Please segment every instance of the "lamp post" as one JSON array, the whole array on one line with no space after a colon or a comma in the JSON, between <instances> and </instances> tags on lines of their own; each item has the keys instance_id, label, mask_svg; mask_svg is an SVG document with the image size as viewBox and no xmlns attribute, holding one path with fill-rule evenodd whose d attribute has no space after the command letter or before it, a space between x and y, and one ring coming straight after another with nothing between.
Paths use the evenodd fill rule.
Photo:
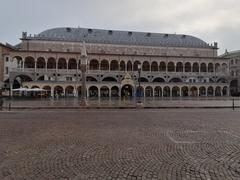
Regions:
<instances>
[{"instance_id":1,"label":"lamp post","mask_svg":"<svg viewBox=\"0 0 240 180\"><path fill-rule=\"evenodd\" d=\"M82 79L81 94L81 102L84 107L86 104L86 78L87 62L87 54L85 44L85 42L83 42L83 46L81 50L80 61L80 67L82 75Z\"/></svg>"},{"instance_id":2,"label":"lamp post","mask_svg":"<svg viewBox=\"0 0 240 180\"><path fill-rule=\"evenodd\" d=\"M141 65L140 62L137 66L138 72L138 99L137 104L140 105L141 105L141 88L140 84L141 80Z\"/></svg>"}]
</instances>

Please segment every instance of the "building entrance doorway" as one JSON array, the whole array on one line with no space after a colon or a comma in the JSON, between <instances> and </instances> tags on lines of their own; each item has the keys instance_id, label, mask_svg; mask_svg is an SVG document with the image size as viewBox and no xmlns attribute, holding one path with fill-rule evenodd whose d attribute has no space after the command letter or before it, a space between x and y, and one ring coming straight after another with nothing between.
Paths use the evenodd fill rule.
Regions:
<instances>
[{"instance_id":1,"label":"building entrance doorway","mask_svg":"<svg viewBox=\"0 0 240 180\"><path fill-rule=\"evenodd\" d=\"M124 85L121 90L121 97L132 97L133 93L133 87L130 85Z\"/></svg>"}]
</instances>

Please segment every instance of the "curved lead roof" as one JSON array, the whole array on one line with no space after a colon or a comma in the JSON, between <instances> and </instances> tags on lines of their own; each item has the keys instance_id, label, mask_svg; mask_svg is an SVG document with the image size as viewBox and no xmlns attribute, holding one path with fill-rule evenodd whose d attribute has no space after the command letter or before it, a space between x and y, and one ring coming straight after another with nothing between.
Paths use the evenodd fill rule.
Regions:
<instances>
[{"instance_id":1,"label":"curved lead roof","mask_svg":"<svg viewBox=\"0 0 240 180\"><path fill-rule=\"evenodd\" d=\"M61 41L83 42L84 41L87 43L94 43L117 44L132 45L147 46L180 47L208 48L211 47L207 43L200 39L193 36L176 34L151 33L141 32L128 31L106 30L97 29L77 28L61 27L63 28L55 28L44 31L33 37L32 39L42 40Z\"/></svg>"}]
</instances>

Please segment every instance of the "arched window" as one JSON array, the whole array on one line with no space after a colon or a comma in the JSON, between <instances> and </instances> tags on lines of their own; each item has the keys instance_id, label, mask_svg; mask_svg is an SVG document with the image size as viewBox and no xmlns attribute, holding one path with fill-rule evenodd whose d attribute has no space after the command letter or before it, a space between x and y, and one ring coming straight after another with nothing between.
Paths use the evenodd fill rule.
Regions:
<instances>
[{"instance_id":1,"label":"arched window","mask_svg":"<svg viewBox=\"0 0 240 180\"><path fill-rule=\"evenodd\" d=\"M208 66L208 72L214 72L213 63L209 63Z\"/></svg>"},{"instance_id":2,"label":"arched window","mask_svg":"<svg viewBox=\"0 0 240 180\"><path fill-rule=\"evenodd\" d=\"M168 72L174 72L175 70L175 66L173 62L169 62L168 65Z\"/></svg>"},{"instance_id":3,"label":"arched window","mask_svg":"<svg viewBox=\"0 0 240 180\"><path fill-rule=\"evenodd\" d=\"M94 59L92 59L91 61L90 59L89 68L91 70L99 70L99 64L98 60Z\"/></svg>"},{"instance_id":4,"label":"arched window","mask_svg":"<svg viewBox=\"0 0 240 180\"><path fill-rule=\"evenodd\" d=\"M219 63L216 63L215 66L215 72L220 72L221 68Z\"/></svg>"},{"instance_id":5,"label":"arched window","mask_svg":"<svg viewBox=\"0 0 240 180\"><path fill-rule=\"evenodd\" d=\"M116 60L112 60L110 64L110 70L116 71L120 69L119 68L118 61Z\"/></svg>"},{"instance_id":6,"label":"arched window","mask_svg":"<svg viewBox=\"0 0 240 180\"><path fill-rule=\"evenodd\" d=\"M176 68L176 72L183 72L183 66L182 62L178 62Z\"/></svg>"},{"instance_id":7,"label":"arched window","mask_svg":"<svg viewBox=\"0 0 240 180\"><path fill-rule=\"evenodd\" d=\"M150 65L148 61L144 61L142 67L142 71L150 71Z\"/></svg>"},{"instance_id":8,"label":"arched window","mask_svg":"<svg viewBox=\"0 0 240 180\"><path fill-rule=\"evenodd\" d=\"M133 62L129 61L127 63L127 71L132 71L132 63Z\"/></svg>"},{"instance_id":9,"label":"arched window","mask_svg":"<svg viewBox=\"0 0 240 180\"><path fill-rule=\"evenodd\" d=\"M34 68L35 66L35 62L33 57L26 57L25 60L24 68Z\"/></svg>"},{"instance_id":10,"label":"arched window","mask_svg":"<svg viewBox=\"0 0 240 180\"><path fill-rule=\"evenodd\" d=\"M190 62L186 62L185 65L185 72L191 72L191 63Z\"/></svg>"},{"instance_id":11,"label":"arched window","mask_svg":"<svg viewBox=\"0 0 240 180\"><path fill-rule=\"evenodd\" d=\"M198 63L193 63L193 72L199 72L199 67Z\"/></svg>"},{"instance_id":12,"label":"arched window","mask_svg":"<svg viewBox=\"0 0 240 180\"><path fill-rule=\"evenodd\" d=\"M48 59L47 64L47 69L56 69L56 60L55 59L51 57L51 58Z\"/></svg>"},{"instance_id":13,"label":"arched window","mask_svg":"<svg viewBox=\"0 0 240 180\"><path fill-rule=\"evenodd\" d=\"M207 68L205 63L201 63L200 70L202 72L207 72Z\"/></svg>"},{"instance_id":14,"label":"arched window","mask_svg":"<svg viewBox=\"0 0 240 180\"><path fill-rule=\"evenodd\" d=\"M62 58L61 57L58 61L58 69L66 69L67 67L66 59Z\"/></svg>"},{"instance_id":15,"label":"arched window","mask_svg":"<svg viewBox=\"0 0 240 180\"><path fill-rule=\"evenodd\" d=\"M164 62L160 62L159 69L159 71L164 72L166 72L166 63Z\"/></svg>"},{"instance_id":16,"label":"arched window","mask_svg":"<svg viewBox=\"0 0 240 180\"><path fill-rule=\"evenodd\" d=\"M158 66L157 61L156 63L155 61L151 63L151 71L158 71Z\"/></svg>"},{"instance_id":17,"label":"arched window","mask_svg":"<svg viewBox=\"0 0 240 180\"><path fill-rule=\"evenodd\" d=\"M77 63L76 59L70 59L68 62L68 69L77 69Z\"/></svg>"},{"instance_id":18,"label":"arched window","mask_svg":"<svg viewBox=\"0 0 240 180\"><path fill-rule=\"evenodd\" d=\"M46 63L44 58L43 57L39 57L37 60L37 68L42 69L44 69L46 67Z\"/></svg>"},{"instance_id":19,"label":"arched window","mask_svg":"<svg viewBox=\"0 0 240 180\"><path fill-rule=\"evenodd\" d=\"M101 63L101 70L109 70L109 62L106 60L102 60Z\"/></svg>"},{"instance_id":20,"label":"arched window","mask_svg":"<svg viewBox=\"0 0 240 180\"><path fill-rule=\"evenodd\" d=\"M120 63L120 71L125 71L125 63L126 62L122 61Z\"/></svg>"},{"instance_id":21,"label":"arched window","mask_svg":"<svg viewBox=\"0 0 240 180\"><path fill-rule=\"evenodd\" d=\"M133 71L138 71L138 64L140 64L140 62L139 61L135 61L133 67Z\"/></svg>"}]
</instances>

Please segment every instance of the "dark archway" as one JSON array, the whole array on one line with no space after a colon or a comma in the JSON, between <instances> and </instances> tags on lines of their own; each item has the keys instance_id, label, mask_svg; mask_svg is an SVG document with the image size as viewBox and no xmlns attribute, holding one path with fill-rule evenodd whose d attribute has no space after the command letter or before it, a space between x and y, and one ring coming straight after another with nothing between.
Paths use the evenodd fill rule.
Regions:
<instances>
[{"instance_id":1,"label":"dark archway","mask_svg":"<svg viewBox=\"0 0 240 180\"><path fill-rule=\"evenodd\" d=\"M127 84L128 85L124 85L121 90L121 97L128 97L129 98L133 96L133 87L132 86Z\"/></svg>"}]
</instances>

